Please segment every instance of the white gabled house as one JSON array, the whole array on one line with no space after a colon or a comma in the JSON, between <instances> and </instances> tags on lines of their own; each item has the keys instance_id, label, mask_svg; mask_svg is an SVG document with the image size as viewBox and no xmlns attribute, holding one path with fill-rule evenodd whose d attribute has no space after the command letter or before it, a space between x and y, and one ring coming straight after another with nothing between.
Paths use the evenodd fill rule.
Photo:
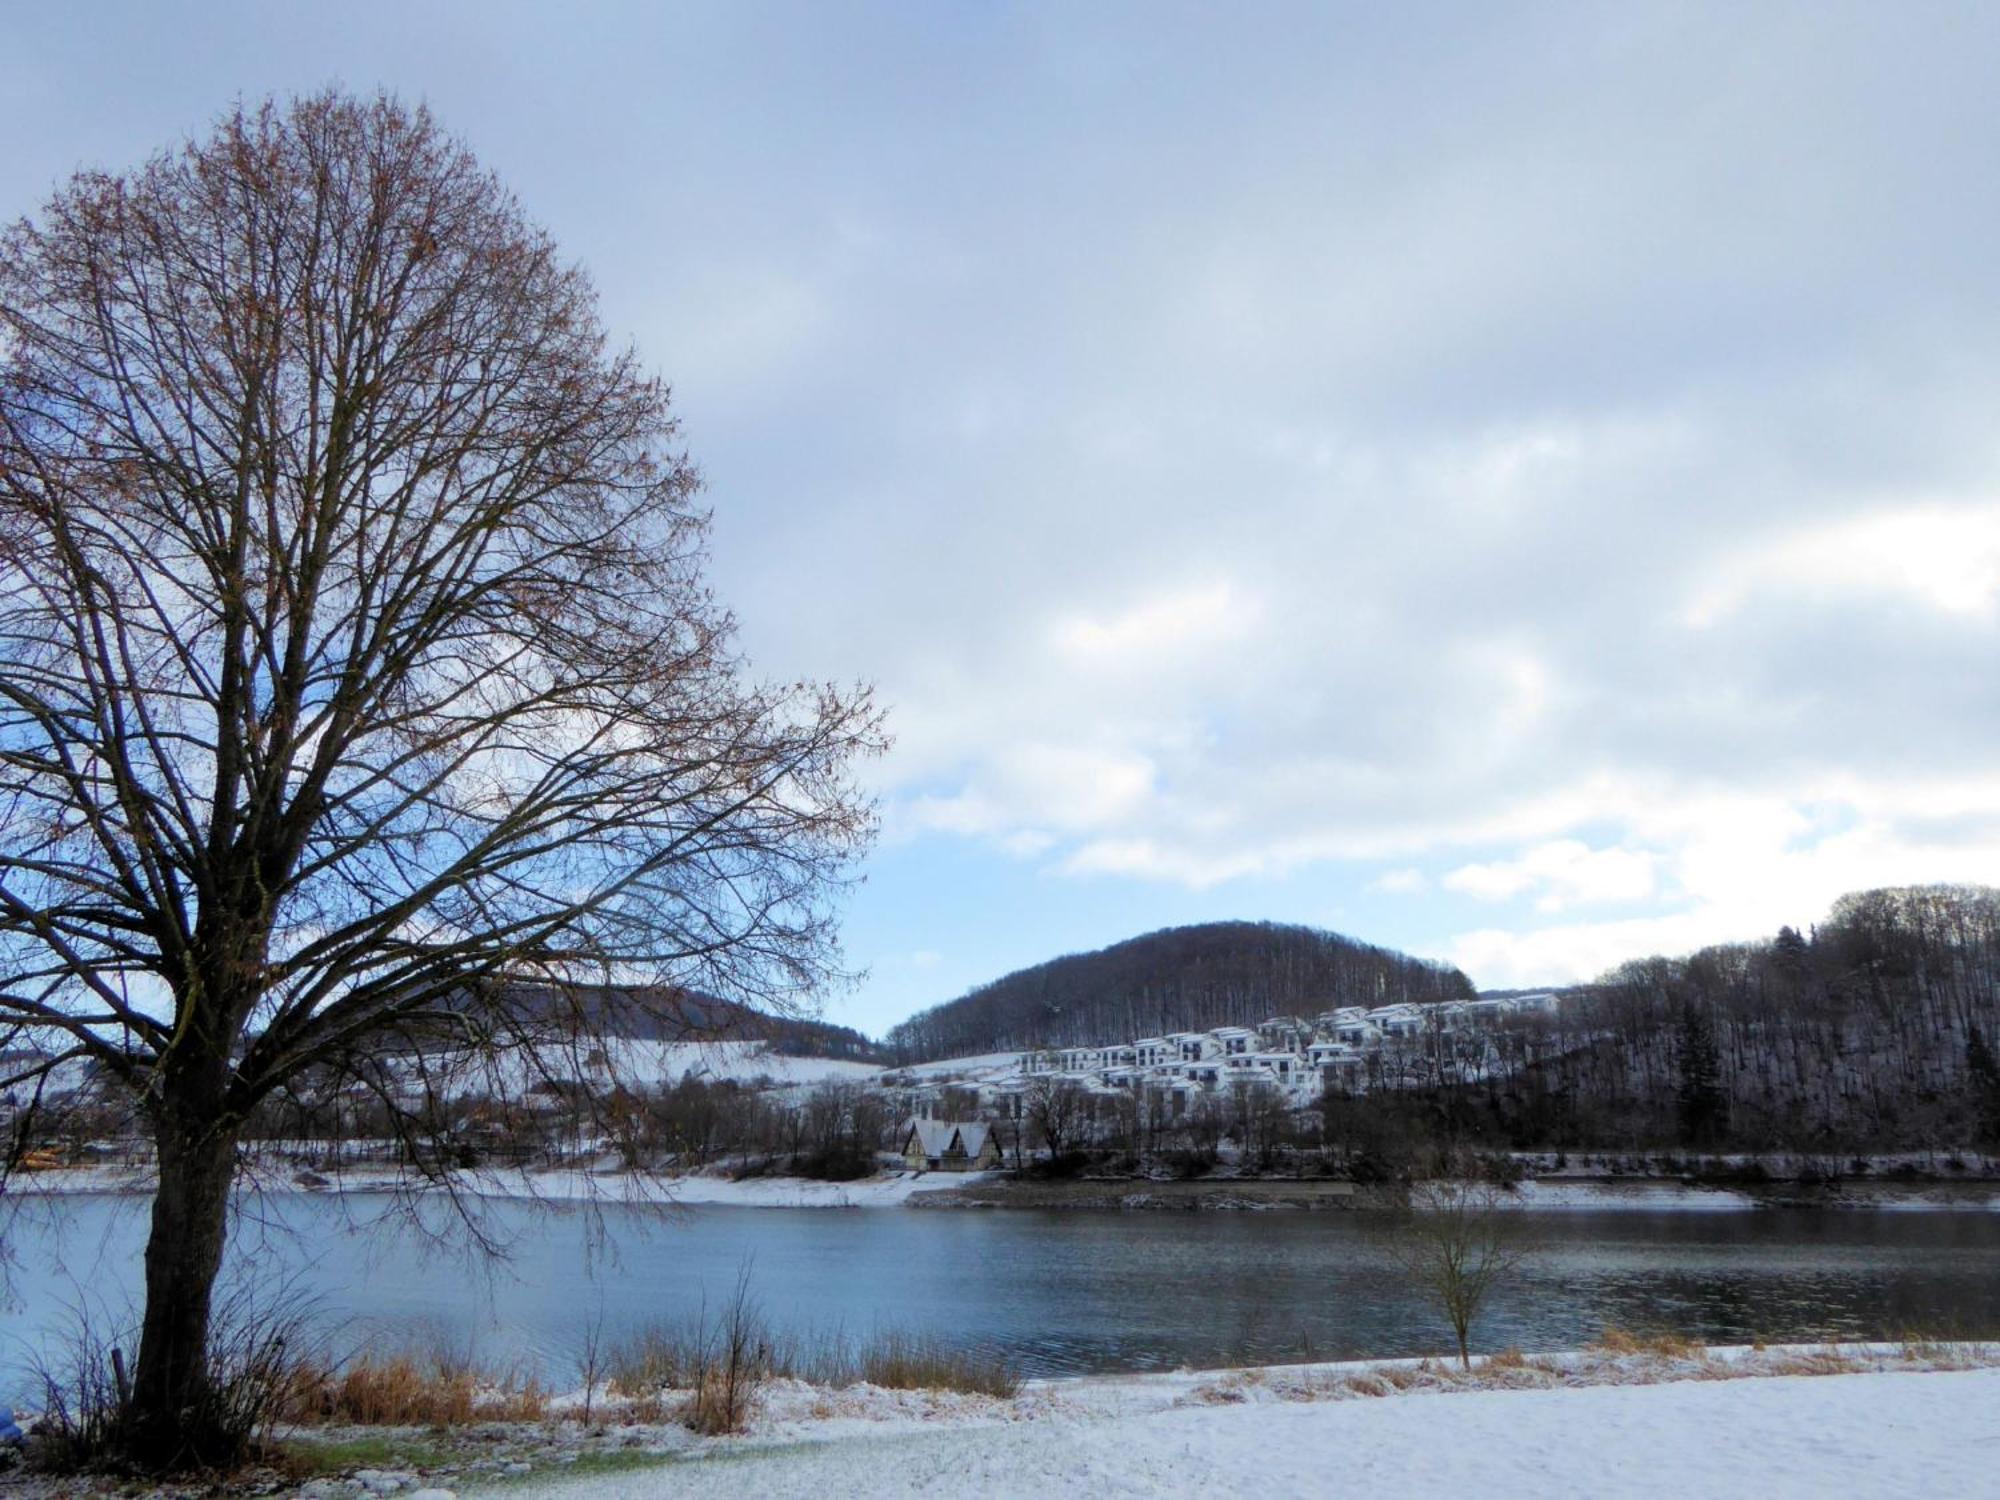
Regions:
<instances>
[{"instance_id":1,"label":"white gabled house","mask_svg":"<svg viewBox=\"0 0 2000 1500\"><path fill-rule=\"evenodd\" d=\"M1001 1166L998 1142L987 1122L948 1121L918 1118L911 1121L905 1136L902 1153L906 1164L913 1170L970 1171Z\"/></svg>"},{"instance_id":2,"label":"white gabled house","mask_svg":"<svg viewBox=\"0 0 2000 1500\"><path fill-rule=\"evenodd\" d=\"M1312 1038L1312 1028L1305 1022L1289 1017L1273 1017L1263 1022L1256 1028L1261 1048L1267 1052L1301 1053Z\"/></svg>"},{"instance_id":3,"label":"white gabled house","mask_svg":"<svg viewBox=\"0 0 2000 1500\"><path fill-rule=\"evenodd\" d=\"M1196 1063L1221 1054L1221 1044L1211 1032L1183 1032L1171 1034L1167 1040L1178 1048L1178 1061L1185 1063Z\"/></svg>"},{"instance_id":4,"label":"white gabled house","mask_svg":"<svg viewBox=\"0 0 2000 1500\"><path fill-rule=\"evenodd\" d=\"M1288 1089L1293 1087L1302 1074L1302 1059L1290 1051L1267 1051L1251 1055L1250 1061L1264 1070L1279 1084Z\"/></svg>"},{"instance_id":5,"label":"white gabled house","mask_svg":"<svg viewBox=\"0 0 2000 1500\"><path fill-rule=\"evenodd\" d=\"M1375 1027L1382 1036L1401 1038L1414 1037L1420 1033L1424 1025L1423 1008L1409 1003L1397 1003L1372 1010L1366 1014L1366 1022Z\"/></svg>"},{"instance_id":6,"label":"white gabled house","mask_svg":"<svg viewBox=\"0 0 2000 1500\"><path fill-rule=\"evenodd\" d=\"M1350 1090L1366 1077L1367 1054L1345 1043L1315 1043L1307 1052L1306 1064L1319 1078L1322 1089Z\"/></svg>"},{"instance_id":7,"label":"white gabled house","mask_svg":"<svg viewBox=\"0 0 2000 1500\"><path fill-rule=\"evenodd\" d=\"M1232 1057L1247 1055L1256 1049L1258 1038L1256 1031L1245 1027L1230 1026L1217 1028L1210 1034L1219 1045L1222 1055Z\"/></svg>"},{"instance_id":8,"label":"white gabled house","mask_svg":"<svg viewBox=\"0 0 2000 1500\"><path fill-rule=\"evenodd\" d=\"M1373 1045L1382 1039L1383 1031L1363 1016L1341 1020L1333 1029L1335 1040L1341 1045L1351 1048L1359 1048Z\"/></svg>"}]
</instances>

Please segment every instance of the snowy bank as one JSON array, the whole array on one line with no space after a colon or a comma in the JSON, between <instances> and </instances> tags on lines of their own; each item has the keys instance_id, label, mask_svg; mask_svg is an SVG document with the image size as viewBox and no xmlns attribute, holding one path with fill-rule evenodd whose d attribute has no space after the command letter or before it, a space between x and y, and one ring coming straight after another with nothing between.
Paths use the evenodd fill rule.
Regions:
<instances>
[{"instance_id":1,"label":"snowy bank","mask_svg":"<svg viewBox=\"0 0 2000 1500\"><path fill-rule=\"evenodd\" d=\"M844 1183L770 1175L740 1180L702 1173L675 1175L628 1171L607 1156L587 1165L552 1168L482 1168L451 1171L452 1186L473 1197L561 1202L795 1208L931 1207L1126 1210L1303 1210L1397 1208L1403 1204L1400 1189L1358 1187L1340 1179L1262 1177L1178 1179L1131 1177L1022 1181L1000 1172L888 1172ZM1857 1212L2000 1212L2000 1186L1990 1183L1847 1183L1837 1190L1795 1191L1779 1186L1744 1188L1654 1180L1594 1180L1563 1176L1524 1180L1496 1200L1501 1207L1540 1211L1649 1212L1738 1212L1778 1207ZM244 1164L242 1182L256 1192L394 1193L443 1191L436 1182L407 1176L393 1166L360 1164L314 1171L285 1160L253 1157ZM47 1170L17 1177L7 1191L13 1196L151 1193L154 1175L147 1166L102 1164Z\"/></svg>"},{"instance_id":2,"label":"snowy bank","mask_svg":"<svg viewBox=\"0 0 2000 1500\"><path fill-rule=\"evenodd\" d=\"M1540 1210L1732 1212L1777 1207L1808 1207L1841 1211L1950 1212L2000 1212L2000 1189L1989 1183L1897 1183L1851 1182L1834 1189L1806 1190L1782 1183L1756 1189L1661 1181L1595 1181L1566 1178L1527 1179L1499 1200L1503 1206Z\"/></svg>"},{"instance_id":3,"label":"snowy bank","mask_svg":"<svg viewBox=\"0 0 2000 1500\"><path fill-rule=\"evenodd\" d=\"M670 1175L581 1167L545 1169L513 1168L457 1170L449 1174L452 1186L474 1197L536 1201L650 1205L809 1208L901 1207L920 1194L984 1183L992 1173L893 1172L847 1182L773 1176L738 1179L698 1174ZM294 1164L253 1160L245 1164L240 1181L246 1190L261 1193L442 1193L441 1184L406 1175L391 1167L359 1167L321 1172L304 1172ZM14 1197L152 1193L155 1179L149 1167L102 1165L42 1171L15 1181L8 1192Z\"/></svg>"},{"instance_id":4,"label":"snowy bank","mask_svg":"<svg viewBox=\"0 0 2000 1500\"><path fill-rule=\"evenodd\" d=\"M1757 1495L1771 1500L1992 1494L1991 1412L2000 1400L2000 1369L1910 1373L1910 1368L1730 1379L1755 1369L1816 1368L1813 1355L1769 1351L1684 1361L1696 1373L1651 1384L1593 1384L1460 1392L1436 1399L1409 1393L1364 1400L1338 1395L1357 1366L1034 1383L1011 1403L867 1391L810 1397L781 1391L754 1438L696 1444L658 1465L595 1478L515 1480L510 1492L584 1500L740 1493L771 1497L1104 1494L1304 1495L1330 1493L1535 1500L1553 1494L1622 1497Z\"/></svg>"}]
</instances>

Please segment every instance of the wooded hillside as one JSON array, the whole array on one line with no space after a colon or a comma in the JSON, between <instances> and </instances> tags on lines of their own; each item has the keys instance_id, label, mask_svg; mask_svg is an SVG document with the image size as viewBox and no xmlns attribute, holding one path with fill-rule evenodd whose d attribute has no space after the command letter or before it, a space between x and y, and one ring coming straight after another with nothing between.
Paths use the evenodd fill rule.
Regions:
<instances>
[{"instance_id":1,"label":"wooded hillside","mask_svg":"<svg viewBox=\"0 0 2000 1500\"><path fill-rule=\"evenodd\" d=\"M1089 953L1064 956L1005 976L948 1003L922 1012L889 1031L885 1045L901 1063L1006 1050L1122 1042L1153 1034L1257 1023L1275 1014L1310 1016L1333 1007L1470 998L1474 987L1461 971L1314 928L1269 923L1229 922L1165 929Z\"/></svg>"},{"instance_id":2,"label":"wooded hillside","mask_svg":"<svg viewBox=\"0 0 2000 1500\"><path fill-rule=\"evenodd\" d=\"M878 1046L857 1030L808 1017L774 1015L745 1005L684 988L630 988L606 985L513 985L507 1003L519 1013L536 1013L586 1027L592 1035L666 1041L763 1041L776 1053L871 1062L880 1060Z\"/></svg>"},{"instance_id":3,"label":"wooded hillside","mask_svg":"<svg viewBox=\"0 0 2000 1500\"><path fill-rule=\"evenodd\" d=\"M1803 934L1786 927L1770 941L1714 947L1684 958L1629 962L1566 1004L1556 1019L1508 1038L1518 1051L1481 1091L1520 1145L1631 1143L1744 1148L1916 1148L2000 1142L2000 892L1988 887L1930 886L1873 890L1842 897L1819 926Z\"/></svg>"}]
</instances>

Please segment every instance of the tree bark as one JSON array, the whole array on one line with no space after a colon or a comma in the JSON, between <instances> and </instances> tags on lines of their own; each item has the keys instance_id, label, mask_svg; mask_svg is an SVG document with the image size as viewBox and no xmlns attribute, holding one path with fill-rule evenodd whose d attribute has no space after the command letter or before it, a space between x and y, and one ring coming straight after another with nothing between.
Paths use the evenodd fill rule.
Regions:
<instances>
[{"instance_id":1,"label":"tree bark","mask_svg":"<svg viewBox=\"0 0 2000 1500\"><path fill-rule=\"evenodd\" d=\"M229 1193L235 1170L235 1133L178 1109L157 1128L158 1180L145 1256L145 1312L130 1404L123 1423L127 1454L150 1468L166 1469L220 1462L235 1457L243 1435L225 1432L210 1399L209 1337L213 1294L224 1246Z\"/></svg>"}]
</instances>

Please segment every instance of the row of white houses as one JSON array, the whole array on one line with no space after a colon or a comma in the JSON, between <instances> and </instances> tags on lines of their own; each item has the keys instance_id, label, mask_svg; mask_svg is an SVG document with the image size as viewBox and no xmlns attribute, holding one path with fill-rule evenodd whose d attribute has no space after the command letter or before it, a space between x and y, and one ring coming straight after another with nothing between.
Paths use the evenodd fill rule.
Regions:
<instances>
[{"instance_id":1,"label":"row of white houses","mask_svg":"<svg viewBox=\"0 0 2000 1500\"><path fill-rule=\"evenodd\" d=\"M1023 1079L1054 1074L1093 1089L1124 1090L1140 1087L1160 1090L1183 1102L1193 1094L1249 1086L1271 1087L1300 1100L1315 1098L1327 1087L1352 1087L1366 1075L1370 1055L1393 1043L1482 1029L1512 1015L1554 1011L1558 999L1549 993L1422 1005L1405 1003L1373 1008L1350 1006L1323 1012L1314 1020L1276 1016L1254 1027L1234 1026L1140 1038L1130 1043L1036 1051L1023 1054L1019 1070Z\"/></svg>"}]
</instances>

